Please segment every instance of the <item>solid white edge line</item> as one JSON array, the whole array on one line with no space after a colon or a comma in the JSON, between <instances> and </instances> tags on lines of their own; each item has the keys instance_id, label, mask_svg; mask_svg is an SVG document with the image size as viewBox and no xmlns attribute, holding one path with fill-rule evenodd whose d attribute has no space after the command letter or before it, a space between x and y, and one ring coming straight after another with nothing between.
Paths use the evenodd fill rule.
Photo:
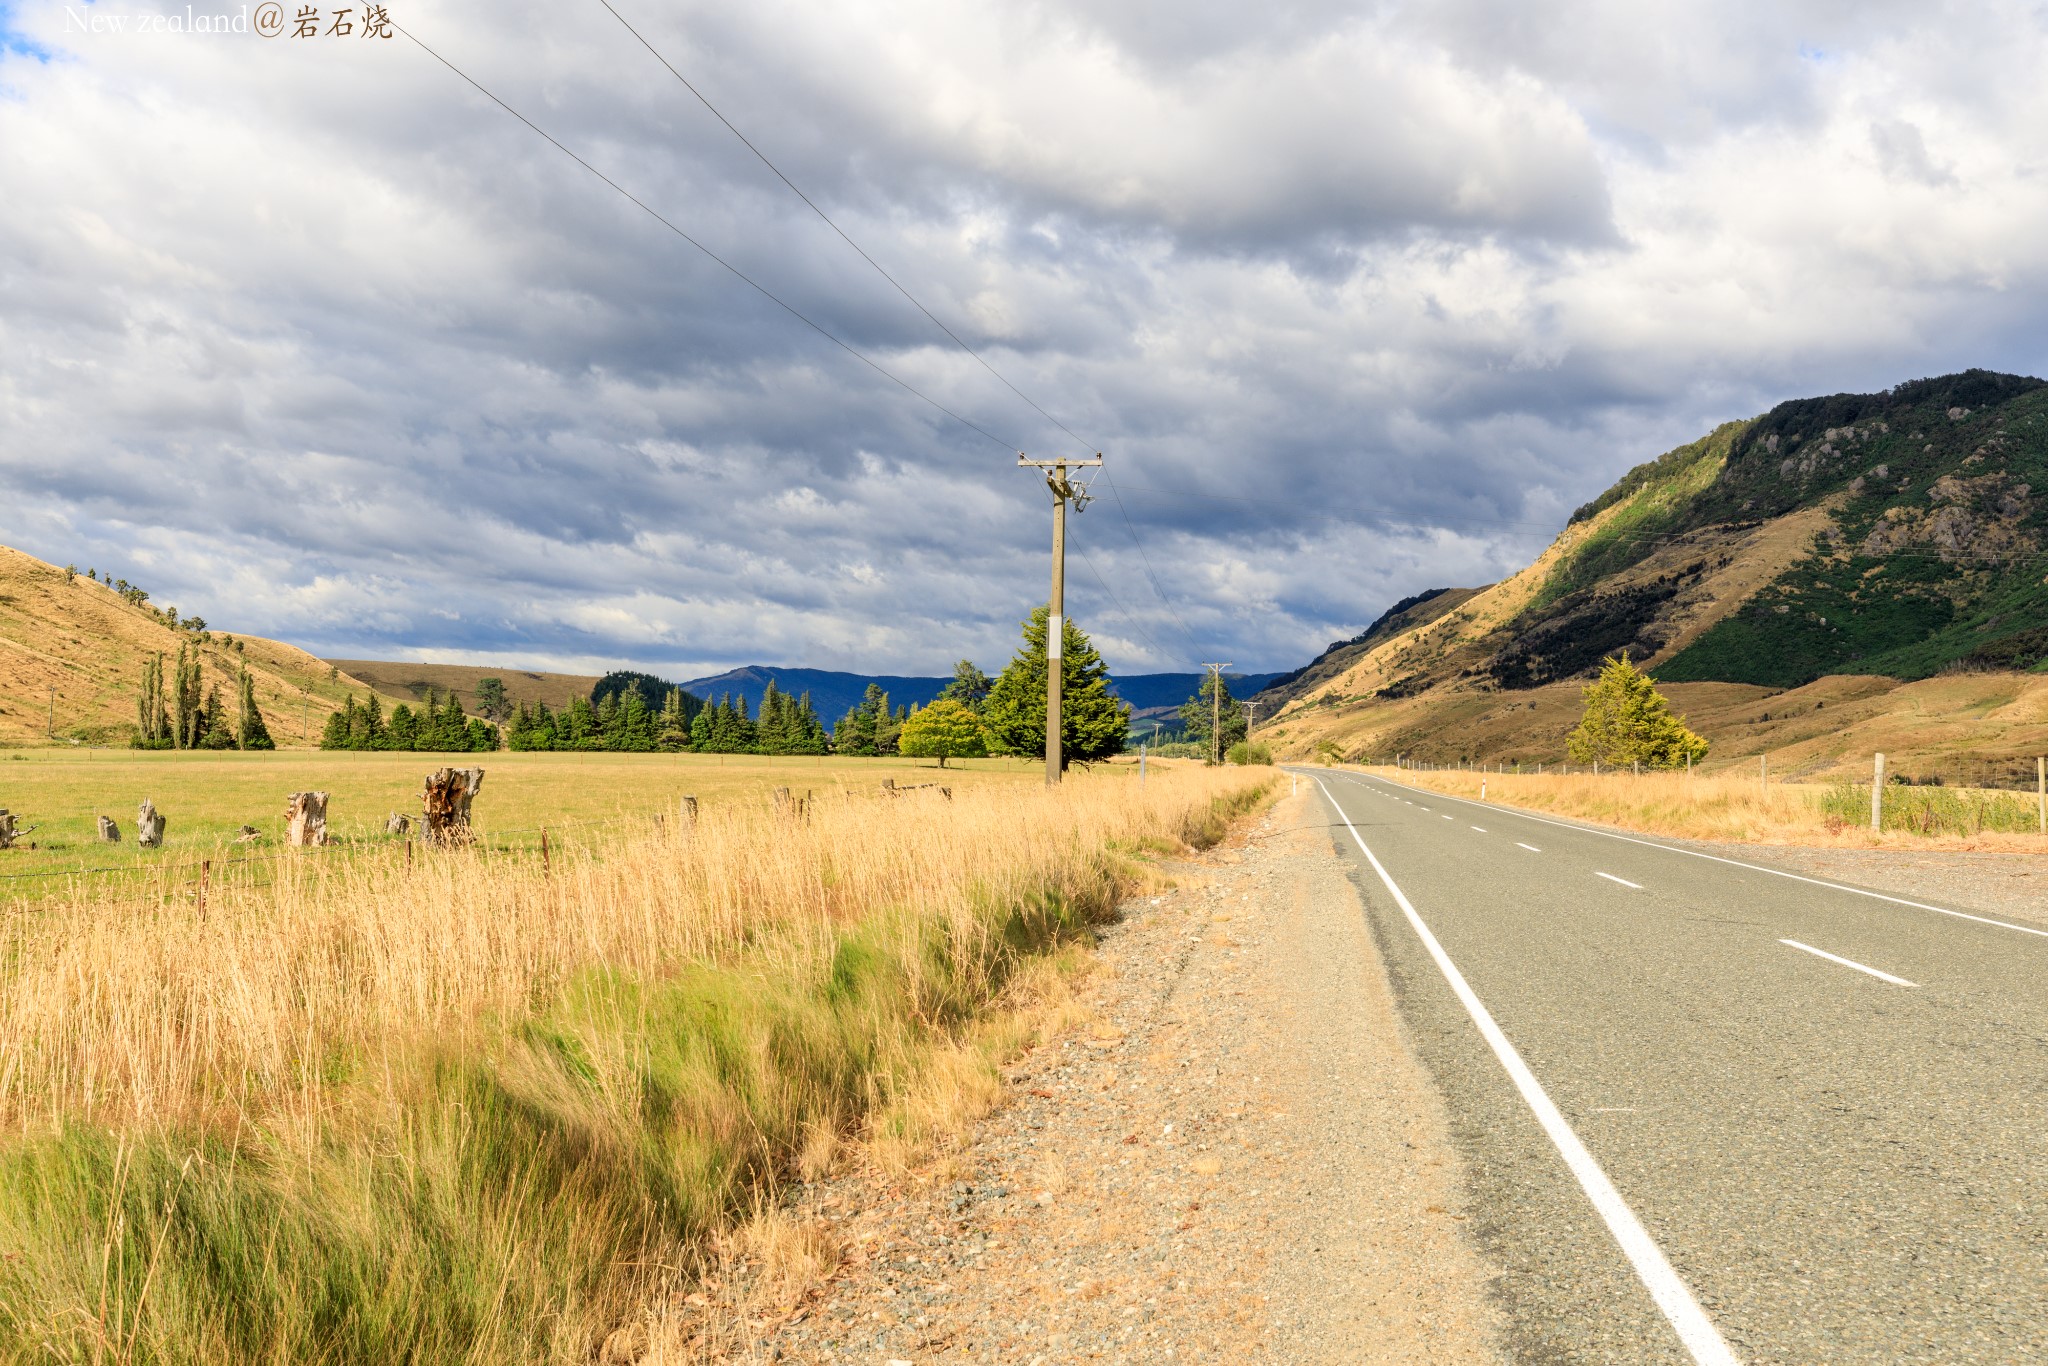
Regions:
<instances>
[{"instance_id":1,"label":"solid white edge line","mask_svg":"<svg viewBox=\"0 0 2048 1366\"><path fill-rule=\"evenodd\" d=\"M1854 969L1898 986L1911 988L1918 987L1914 982L1834 954L1793 939L1781 938L1778 942L1846 967Z\"/></svg>"},{"instance_id":2,"label":"solid white edge line","mask_svg":"<svg viewBox=\"0 0 2048 1366\"><path fill-rule=\"evenodd\" d=\"M2048 939L2048 929L2021 925L1898 897L1698 851L1660 843L1586 825L1546 818L1516 808L1455 797L1448 797L1493 812L1530 820L1563 829L1601 836L1682 855L1691 856L1801 882ZM1396 781L1371 775L1378 781L1392 783Z\"/></svg>"},{"instance_id":3,"label":"solid white edge line","mask_svg":"<svg viewBox=\"0 0 2048 1366\"><path fill-rule=\"evenodd\" d=\"M1319 777L1316 781L1448 983L1629 1260L1636 1273L1699 1366L1740 1366L1688 1287L1541 1086L1510 1041Z\"/></svg>"},{"instance_id":4,"label":"solid white edge line","mask_svg":"<svg viewBox=\"0 0 2048 1366\"><path fill-rule=\"evenodd\" d=\"M1596 870L1594 875L1630 888L1641 890L1643 885L1610 874Z\"/></svg>"}]
</instances>

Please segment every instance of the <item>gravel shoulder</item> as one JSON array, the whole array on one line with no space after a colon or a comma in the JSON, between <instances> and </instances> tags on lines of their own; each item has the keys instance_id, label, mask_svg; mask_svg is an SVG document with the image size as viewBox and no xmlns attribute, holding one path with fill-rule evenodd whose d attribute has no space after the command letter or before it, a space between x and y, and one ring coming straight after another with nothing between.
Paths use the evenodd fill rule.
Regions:
<instances>
[{"instance_id":1,"label":"gravel shoulder","mask_svg":"<svg viewBox=\"0 0 2048 1366\"><path fill-rule=\"evenodd\" d=\"M1303 789L1207 855L1172 866L1175 889L1132 905L1103 937L1097 970L1081 990L1094 1018L1007 1069L1008 1101L979 1125L970 1144L914 1177L891 1184L872 1174L817 1184L805 1198L809 1217L828 1222L845 1259L795 1315L750 1327L735 1359L811 1362L1072 1361L1498 1362L1506 1359L1492 1270L1473 1243L1463 1175L1437 1089L1410 1047L1357 896L1310 789Z\"/></svg>"}]
</instances>

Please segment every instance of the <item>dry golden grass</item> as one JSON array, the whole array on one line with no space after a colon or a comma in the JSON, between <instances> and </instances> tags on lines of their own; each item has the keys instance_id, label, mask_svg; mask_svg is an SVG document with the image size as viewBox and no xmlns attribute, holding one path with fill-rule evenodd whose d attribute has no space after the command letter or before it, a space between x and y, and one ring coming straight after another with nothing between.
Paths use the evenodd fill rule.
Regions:
<instances>
[{"instance_id":1,"label":"dry golden grass","mask_svg":"<svg viewBox=\"0 0 2048 1366\"><path fill-rule=\"evenodd\" d=\"M0 547L0 745L45 745L51 724L50 689L54 689L55 734L92 743L126 744L133 732L143 661L156 652L175 658L180 642L196 643L196 637L171 630L145 609L128 604L110 588L6 547ZM258 698L280 746L293 742L304 707L313 736L347 693L367 691L345 675L330 681L328 665L294 646L237 634L245 649L230 650L222 630L233 632L233 623L214 623L213 643L203 646L203 681L218 685L232 708L237 668L245 661L255 678Z\"/></svg>"},{"instance_id":2,"label":"dry golden grass","mask_svg":"<svg viewBox=\"0 0 2048 1366\"><path fill-rule=\"evenodd\" d=\"M272 885L219 887L208 903L154 906L81 894L11 918L0 957L0 1117L14 1136L0 1151L0 1289L0 1360L71 1359L589 1362L622 1327L648 1339L679 1281L737 1255L763 1267L768 1298L788 1295L837 1253L773 1221L779 1183L847 1159L900 1165L947 1143L997 1098L996 1061L1032 1033L1071 1017L1069 944L1143 878L1142 851L1214 841L1261 775L1187 767L1137 785L1122 774L1075 775L1059 793L1012 784L959 787L954 795L820 802L799 822L752 803L708 808L696 827L644 827L538 859L371 849L346 858L280 856Z\"/></svg>"},{"instance_id":3,"label":"dry golden grass","mask_svg":"<svg viewBox=\"0 0 2048 1366\"><path fill-rule=\"evenodd\" d=\"M1376 767L1362 771L1457 796L1484 799L1506 805L1652 834L1718 841L1829 847L1987 850L2048 853L2048 839L2033 830L2037 810L2033 794L1887 786L1885 830L1873 833L1868 827L1869 785L1761 782L1756 774L1613 773L1525 774ZM1923 825L1919 817L1931 810L1938 818Z\"/></svg>"}]
</instances>

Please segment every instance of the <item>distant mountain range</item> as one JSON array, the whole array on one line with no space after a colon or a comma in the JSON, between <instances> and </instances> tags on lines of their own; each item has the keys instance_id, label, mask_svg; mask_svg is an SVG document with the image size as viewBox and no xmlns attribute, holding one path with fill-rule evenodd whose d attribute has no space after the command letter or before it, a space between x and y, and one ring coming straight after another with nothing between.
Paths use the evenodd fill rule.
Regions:
<instances>
[{"instance_id":1,"label":"distant mountain range","mask_svg":"<svg viewBox=\"0 0 2048 1366\"><path fill-rule=\"evenodd\" d=\"M750 709L756 709L771 678L781 691L793 694L810 693L813 705L829 726L862 699L869 684L878 684L887 692L892 706L929 704L952 680L950 676L932 677L872 675L801 668L754 665L680 683L685 690L714 702L720 695L744 696ZM1113 679L1114 690L1131 705L1137 717L1158 716L1179 706L1197 693L1202 675L1192 673L1162 673L1125 676ZM1248 696L1283 676L1276 673L1226 674L1233 695Z\"/></svg>"}]
</instances>

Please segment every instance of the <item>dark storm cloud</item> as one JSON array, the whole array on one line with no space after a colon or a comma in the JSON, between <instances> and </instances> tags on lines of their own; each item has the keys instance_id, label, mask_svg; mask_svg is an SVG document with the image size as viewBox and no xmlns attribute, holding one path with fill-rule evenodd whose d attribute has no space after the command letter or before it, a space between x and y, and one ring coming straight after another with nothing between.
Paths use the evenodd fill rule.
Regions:
<instances>
[{"instance_id":1,"label":"dark storm cloud","mask_svg":"<svg viewBox=\"0 0 2048 1366\"><path fill-rule=\"evenodd\" d=\"M1425 6L1102 3L1007 7L774 1L622 10L948 325L1111 462L1117 484L1074 522L1076 609L1122 668L1177 668L1217 650L1245 667L1291 665L1419 587L1487 581L1524 564L1576 505L1635 462L1793 393L1874 386L1968 364L2040 369L2039 103L2040 22L2022 10L1925 17L1907 7L1578 5L1541 12L1485 0ZM435 47L786 303L996 438L966 429L825 340L614 193L409 44L65 37L62 5L16 5L0 37L0 538L46 557L112 569L215 621L328 651L703 670L759 660L908 672L1002 658L1045 577L1046 500L1012 455L1082 449L943 337L766 171L600 7L510 3L399 14Z\"/></svg>"}]
</instances>

